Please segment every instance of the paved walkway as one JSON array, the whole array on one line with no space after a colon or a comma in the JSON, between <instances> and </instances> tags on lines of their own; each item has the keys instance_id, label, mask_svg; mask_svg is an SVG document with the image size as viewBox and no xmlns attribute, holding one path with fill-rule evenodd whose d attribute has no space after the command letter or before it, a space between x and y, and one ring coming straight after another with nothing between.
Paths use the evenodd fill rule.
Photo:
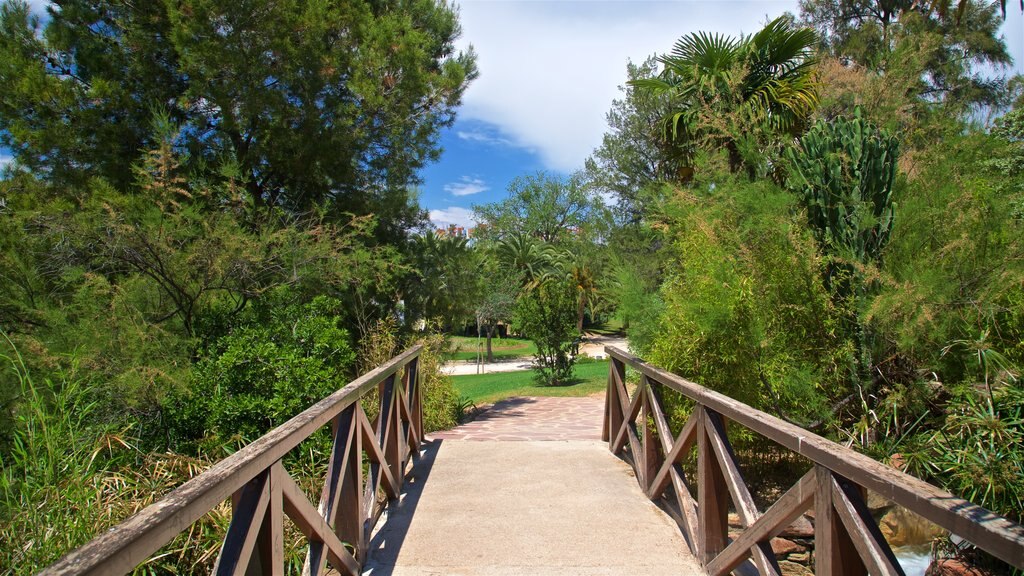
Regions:
<instances>
[{"instance_id":1,"label":"paved walkway","mask_svg":"<svg viewBox=\"0 0 1024 576\"><path fill-rule=\"evenodd\" d=\"M403 499L373 538L366 573L374 576L439 575L603 575L620 574L681 575L701 573L673 521L649 501L640 490L629 465L611 455L599 438L604 398L519 398L497 403L484 417L450 431L434 435L408 478Z\"/></svg>"},{"instance_id":2,"label":"paved walkway","mask_svg":"<svg viewBox=\"0 0 1024 576\"><path fill-rule=\"evenodd\" d=\"M450 376L459 375L484 374L530 370L532 366L532 358L524 357L489 363L484 363L479 365L473 361L454 361L443 364L441 368L443 373ZM603 347L610 345L628 351L628 344L625 338L592 334L587 334L578 352L594 358L604 358L606 354Z\"/></svg>"}]
</instances>

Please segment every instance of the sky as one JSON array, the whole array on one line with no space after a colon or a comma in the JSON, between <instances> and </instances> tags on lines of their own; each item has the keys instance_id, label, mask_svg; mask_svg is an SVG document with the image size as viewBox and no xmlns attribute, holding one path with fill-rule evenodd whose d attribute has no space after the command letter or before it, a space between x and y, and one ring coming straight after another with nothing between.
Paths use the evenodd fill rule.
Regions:
<instances>
[{"instance_id":1,"label":"sky","mask_svg":"<svg viewBox=\"0 0 1024 576\"><path fill-rule=\"evenodd\" d=\"M700 30L734 35L753 33L784 12L798 12L797 1L666 0L655 2L620 0L460 0L463 34L458 45L476 50L480 77L468 87L455 124L441 134L442 160L421 171L420 201L438 228L453 224L472 227L472 205L499 201L507 196L507 185L517 176L542 170L565 175L581 168L593 149L599 145L606 128L605 117L626 78L626 63L669 51L678 37ZM1014 2L1009 2L1003 34L1020 71L1024 60L1024 20Z\"/></svg>"}]
</instances>

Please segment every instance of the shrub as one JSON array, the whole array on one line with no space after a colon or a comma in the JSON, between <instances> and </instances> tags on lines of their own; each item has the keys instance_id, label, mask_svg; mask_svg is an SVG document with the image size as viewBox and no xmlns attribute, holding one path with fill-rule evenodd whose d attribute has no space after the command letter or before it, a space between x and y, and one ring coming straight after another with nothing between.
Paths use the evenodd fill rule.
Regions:
<instances>
[{"instance_id":1,"label":"shrub","mask_svg":"<svg viewBox=\"0 0 1024 576\"><path fill-rule=\"evenodd\" d=\"M574 285L559 279L550 279L535 288L520 295L516 306L515 323L537 347L537 352L534 357L534 366L537 371L537 381L544 385L557 385L567 383L572 377L572 369L574 358L571 354L574 341L579 335L576 329L576 313L577 297Z\"/></svg>"},{"instance_id":2,"label":"shrub","mask_svg":"<svg viewBox=\"0 0 1024 576\"><path fill-rule=\"evenodd\" d=\"M190 388L184 393L172 395L165 407L171 443L200 443L214 448L228 442L249 442L287 420L344 385L352 375L355 358L348 332L339 325L340 301L320 295L307 304L285 304L280 301L286 295L282 293L241 314L240 320L226 335L212 342L195 367Z\"/></svg>"}]
</instances>

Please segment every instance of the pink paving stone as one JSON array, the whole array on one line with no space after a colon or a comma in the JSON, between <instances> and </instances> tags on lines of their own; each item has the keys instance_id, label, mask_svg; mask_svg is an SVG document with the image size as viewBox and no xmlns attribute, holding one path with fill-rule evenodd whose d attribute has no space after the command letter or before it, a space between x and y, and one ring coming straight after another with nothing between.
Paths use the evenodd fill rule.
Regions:
<instances>
[{"instance_id":1,"label":"pink paving stone","mask_svg":"<svg viewBox=\"0 0 1024 576\"><path fill-rule=\"evenodd\" d=\"M429 436L434 439L486 441L535 441L600 440L604 414L604 396L586 397L519 397L506 399L498 402L471 421L450 430L433 433Z\"/></svg>"}]
</instances>

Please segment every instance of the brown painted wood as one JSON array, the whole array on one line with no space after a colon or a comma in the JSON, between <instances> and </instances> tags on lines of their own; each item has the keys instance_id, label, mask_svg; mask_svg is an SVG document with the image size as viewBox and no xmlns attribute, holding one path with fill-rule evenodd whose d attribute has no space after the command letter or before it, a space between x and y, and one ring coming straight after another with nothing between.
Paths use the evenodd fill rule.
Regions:
<instances>
[{"instance_id":1,"label":"brown painted wood","mask_svg":"<svg viewBox=\"0 0 1024 576\"><path fill-rule=\"evenodd\" d=\"M835 509L832 496L834 480L832 471L822 466L815 466L816 474L815 509L815 574L819 576L860 576L868 573L845 527Z\"/></svg>"},{"instance_id":2,"label":"brown painted wood","mask_svg":"<svg viewBox=\"0 0 1024 576\"><path fill-rule=\"evenodd\" d=\"M308 500L305 495L288 474L282 470L283 474L278 478L283 498L283 510L309 541L311 551L315 549L315 554L311 552L310 556L327 559L338 572L352 576L357 576L361 572L359 564L317 510ZM321 574L324 566L322 562L314 570L307 559L307 569L312 573Z\"/></svg>"},{"instance_id":3,"label":"brown painted wood","mask_svg":"<svg viewBox=\"0 0 1024 576\"><path fill-rule=\"evenodd\" d=\"M742 526L746 528L756 522L760 515L743 478L734 452L728 440L724 423L719 415L711 411L705 411L704 415L707 437L725 481ZM759 574L767 576L780 576L781 570L768 542L757 542L751 549L753 560Z\"/></svg>"},{"instance_id":4,"label":"brown painted wood","mask_svg":"<svg viewBox=\"0 0 1024 576\"><path fill-rule=\"evenodd\" d=\"M381 448L378 444L367 418L360 418L363 447L371 464L370 478L373 484L374 491L382 484L384 489L390 498L397 498L399 494L399 488L389 466L382 466L386 461L386 457Z\"/></svg>"},{"instance_id":5,"label":"brown painted wood","mask_svg":"<svg viewBox=\"0 0 1024 576\"><path fill-rule=\"evenodd\" d=\"M69 553L39 573L47 576L61 574L88 575L126 574L147 559L157 550L286 454L380 382L400 369L420 353L422 345L412 347L381 366L365 374L247 446L216 464L208 470L85 545Z\"/></svg>"},{"instance_id":6,"label":"brown painted wood","mask_svg":"<svg viewBox=\"0 0 1024 576\"><path fill-rule=\"evenodd\" d=\"M645 377L641 380L641 386L644 390L641 411L641 424L643 432L642 443L642 465L643 473L637 476L642 480L641 486L651 500L657 498L651 494L651 483L661 466L662 456L657 445L657 434L652 407L652 391Z\"/></svg>"},{"instance_id":7,"label":"brown painted wood","mask_svg":"<svg viewBox=\"0 0 1024 576\"><path fill-rule=\"evenodd\" d=\"M268 473L263 473L244 486L233 505L232 519L213 570L213 573L219 576L245 576L250 563L267 509L270 503L270 485Z\"/></svg>"},{"instance_id":8,"label":"brown painted wood","mask_svg":"<svg viewBox=\"0 0 1024 576\"><path fill-rule=\"evenodd\" d=\"M674 495L680 509L680 524L691 552L696 556L696 549L698 522L697 503L693 498L679 462L683 459L696 441L696 417L692 413L674 443L671 439L671 431L663 410L661 396L652 388L653 393L649 398L651 405L651 413L662 444L663 453L667 454L654 478L649 484L648 496L653 499L661 497L668 486L672 486Z\"/></svg>"},{"instance_id":9,"label":"brown painted wood","mask_svg":"<svg viewBox=\"0 0 1024 576\"><path fill-rule=\"evenodd\" d=\"M281 484L282 474L287 475L279 460L269 469L269 502L263 521L257 541L258 555L260 562L260 569L259 573L265 576L284 576L284 562L283 503Z\"/></svg>"},{"instance_id":10,"label":"brown painted wood","mask_svg":"<svg viewBox=\"0 0 1024 576\"><path fill-rule=\"evenodd\" d=\"M832 503L838 517L842 521L846 531L851 537L852 543L866 568L867 573L878 576L905 576L904 572L869 511L859 490L844 481L842 487L834 476L832 482Z\"/></svg>"},{"instance_id":11,"label":"brown painted wood","mask_svg":"<svg viewBox=\"0 0 1024 576\"><path fill-rule=\"evenodd\" d=\"M784 530L813 505L816 482L816 471L812 469L792 487L762 515L748 527L719 555L704 567L710 576L719 576L730 572L751 554L751 548L760 542L767 543Z\"/></svg>"},{"instance_id":12,"label":"brown painted wood","mask_svg":"<svg viewBox=\"0 0 1024 576\"><path fill-rule=\"evenodd\" d=\"M611 445L611 451L617 455L628 440L634 458L638 458L640 453L640 443L637 432L635 422L641 408L642 392L642 387L638 387L631 399L625 388L625 380L619 380L619 375L613 371L613 376L618 391L616 395L620 402L622 419L620 426Z\"/></svg>"},{"instance_id":13,"label":"brown painted wood","mask_svg":"<svg viewBox=\"0 0 1024 576\"><path fill-rule=\"evenodd\" d=\"M612 357L733 421L754 431L869 490L979 545L982 549L1014 566L1024 569L1024 527L918 479L877 462L868 457L777 418L649 364L634 356L610 345L604 349Z\"/></svg>"},{"instance_id":14,"label":"brown painted wood","mask_svg":"<svg viewBox=\"0 0 1024 576\"><path fill-rule=\"evenodd\" d=\"M698 539L699 560L704 566L724 550L728 542L728 490L724 476L713 453L713 449L709 440L704 406L697 406L698 418L698 463L697 467L699 532Z\"/></svg>"}]
</instances>

